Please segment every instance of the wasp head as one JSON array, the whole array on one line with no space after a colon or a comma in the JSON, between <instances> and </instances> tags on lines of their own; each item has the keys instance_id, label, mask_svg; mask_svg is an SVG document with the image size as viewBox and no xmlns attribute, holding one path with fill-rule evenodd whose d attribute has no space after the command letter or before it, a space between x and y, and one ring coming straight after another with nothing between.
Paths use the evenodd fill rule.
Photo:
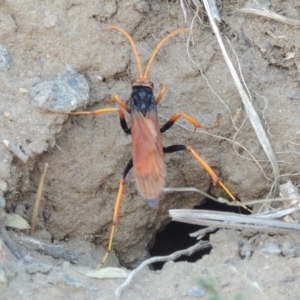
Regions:
<instances>
[{"instance_id":1,"label":"wasp head","mask_svg":"<svg viewBox=\"0 0 300 300\"><path fill-rule=\"evenodd\" d=\"M148 111L156 106L155 98L153 94L153 92L154 84L150 81L146 81L136 80L132 85L132 91L130 103L131 110L139 111L145 116L147 112Z\"/></svg>"}]
</instances>

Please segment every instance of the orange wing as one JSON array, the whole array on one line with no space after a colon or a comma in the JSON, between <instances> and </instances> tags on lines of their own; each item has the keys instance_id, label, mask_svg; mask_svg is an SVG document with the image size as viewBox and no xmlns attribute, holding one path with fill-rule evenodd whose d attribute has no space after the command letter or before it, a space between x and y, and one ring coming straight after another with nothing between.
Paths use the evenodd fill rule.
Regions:
<instances>
[{"instance_id":1,"label":"orange wing","mask_svg":"<svg viewBox=\"0 0 300 300\"><path fill-rule=\"evenodd\" d=\"M162 193L162 189L165 185L166 177L166 167L163 158L163 151L162 147L157 114L156 109L151 109L144 118L141 112L133 111L131 115L132 152L134 176L138 192L145 200L149 205L153 206L159 201L159 197Z\"/></svg>"}]
</instances>

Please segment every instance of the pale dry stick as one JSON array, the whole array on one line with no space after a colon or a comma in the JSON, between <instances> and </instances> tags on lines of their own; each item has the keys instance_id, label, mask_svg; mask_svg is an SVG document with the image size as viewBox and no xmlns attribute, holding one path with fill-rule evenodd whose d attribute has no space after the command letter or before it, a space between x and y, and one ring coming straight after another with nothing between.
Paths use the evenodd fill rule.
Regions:
<instances>
[{"instance_id":1,"label":"pale dry stick","mask_svg":"<svg viewBox=\"0 0 300 300\"><path fill-rule=\"evenodd\" d=\"M184 0L180 0L180 4L183 14L184 18L184 22L187 23L187 15L186 8L184 2Z\"/></svg>"},{"instance_id":2,"label":"pale dry stick","mask_svg":"<svg viewBox=\"0 0 300 300\"><path fill-rule=\"evenodd\" d=\"M263 169L263 168L259 162L264 162L267 160L260 159L256 159L247 148L246 149L243 145L236 141L234 141L235 144L240 147L248 153L251 158L251 159L241 155L240 154L236 152L236 153L240 158L251 161L255 162L261 171L263 175L268 181L273 181L269 178L268 178ZM180 121L174 124L174 126L179 126L185 129L186 130L196 133L209 135L210 136L215 138L224 140L232 143L233 141L234 140L224 137L220 136L210 133L206 131L198 130L191 129L180 123ZM169 119L160 114L159 115L160 117L167 120Z\"/></svg>"},{"instance_id":3,"label":"pale dry stick","mask_svg":"<svg viewBox=\"0 0 300 300\"><path fill-rule=\"evenodd\" d=\"M218 7L217 9L216 1L214 0L208 0L209 5L211 9L213 16L218 22L221 22L221 18L219 14ZM199 1L197 0L192 0L192 1L197 8L199 7Z\"/></svg>"},{"instance_id":4,"label":"pale dry stick","mask_svg":"<svg viewBox=\"0 0 300 300\"><path fill-rule=\"evenodd\" d=\"M293 26L300 26L300 21L286 17L285 17L270 10L266 8L263 8L263 10L251 8L243 8L238 11L240 11L246 13L252 14L275 20L282 23Z\"/></svg>"},{"instance_id":5,"label":"pale dry stick","mask_svg":"<svg viewBox=\"0 0 300 300\"><path fill-rule=\"evenodd\" d=\"M205 228L198 230L195 232L189 234L190 237L194 237L198 240L202 239L204 236L211 232L215 231L218 228L212 227L209 227Z\"/></svg>"},{"instance_id":6,"label":"pale dry stick","mask_svg":"<svg viewBox=\"0 0 300 300\"><path fill-rule=\"evenodd\" d=\"M144 262L135 269L130 272L126 280L119 286L115 292L116 296L119 298L121 294L125 287L127 287L130 283L135 275L145 267L156 262L163 262L176 260L179 257L185 255L185 256L189 256L196 252L197 251L206 248L211 247L211 244L207 241L200 241L194 245L184 250L177 251L167 256L163 256L153 257L144 261Z\"/></svg>"},{"instance_id":7,"label":"pale dry stick","mask_svg":"<svg viewBox=\"0 0 300 300\"><path fill-rule=\"evenodd\" d=\"M31 224L30 235L32 235L33 234L35 229L38 212L40 206L42 195L44 184L45 179L49 165L50 164L46 163L44 169L44 171L40 179L38 189L36 198L33 212L31 220Z\"/></svg>"},{"instance_id":8,"label":"pale dry stick","mask_svg":"<svg viewBox=\"0 0 300 300\"><path fill-rule=\"evenodd\" d=\"M169 210L169 214L172 220L173 221L177 221L185 223L194 224L204 226L209 226L219 228L247 229L259 231L270 231L278 233L300 231L300 223L294 223L286 222L274 219L269 219L255 215L242 215L233 213L212 211L206 210L184 209L173 209Z\"/></svg>"},{"instance_id":9,"label":"pale dry stick","mask_svg":"<svg viewBox=\"0 0 300 300\"><path fill-rule=\"evenodd\" d=\"M229 69L235 83L240 96L245 108L247 114L254 130L267 156L271 163L273 171L274 177L274 189L275 187L274 193L276 194L278 190L279 186L277 179L280 173L277 161L271 145L261 123L261 121L257 113L253 107L243 87L236 71L228 55L222 40L219 30L213 17L212 16L209 5L207 0L203 0L204 5L214 32L219 44L221 51Z\"/></svg>"},{"instance_id":10,"label":"pale dry stick","mask_svg":"<svg viewBox=\"0 0 300 300\"><path fill-rule=\"evenodd\" d=\"M208 2L210 6L211 11L215 20L218 20L216 21L221 22L221 18L219 14L218 7L217 9L216 1L214 0L208 0Z\"/></svg>"}]
</instances>

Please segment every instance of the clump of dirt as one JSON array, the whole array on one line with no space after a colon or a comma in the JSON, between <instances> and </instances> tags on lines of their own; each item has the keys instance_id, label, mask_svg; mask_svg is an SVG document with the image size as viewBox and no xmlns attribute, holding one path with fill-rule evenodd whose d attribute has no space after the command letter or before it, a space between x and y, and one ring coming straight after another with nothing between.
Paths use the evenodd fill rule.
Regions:
<instances>
[{"instance_id":1,"label":"clump of dirt","mask_svg":"<svg viewBox=\"0 0 300 300\"><path fill-rule=\"evenodd\" d=\"M1 3L0 26L1 46L0 83L2 95L0 103L0 136L21 152L12 152L2 142L0 146L0 196L6 200L6 210L18 214L29 221L32 213L38 183L46 161L49 165L35 237L46 244L64 245L65 249L75 249L79 252L78 265L95 266L103 256L108 241L112 214L120 176L131 155L131 137L125 135L120 127L117 114L107 114L96 117L86 116L65 116L47 113L43 103L58 91L60 95L72 94L68 109L78 108L90 110L112 106L105 101L113 94L117 94L126 102L131 94L130 83L138 77L135 59L128 41L119 32L105 29L107 25L114 24L123 27L133 36L145 65L158 41L169 32L179 27L186 27L181 7L177 2L145 1L141 0L127 1L96 2L74 1L54 3L19 2L5 1ZM187 113L204 125L212 125L218 114L222 115L220 126L212 131L194 130L187 121L181 120L163 135L163 145L190 144L210 164L234 194L243 200L267 197L274 180L271 167L244 112L240 99L210 27L203 12L202 23L197 19L193 24L197 31L187 45L188 34L181 34L167 42L158 55L150 72L150 78L154 83L157 96L161 82L169 86L159 107L161 125L176 112ZM299 95L299 29L272 20L241 13L239 9L256 5L251 1L218 1L222 22L220 26L224 39L228 39L227 47L237 67L241 67L243 77L252 96L253 105L264 123L278 160L283 180L299 181L298 103ZM120 214L120 223L114 241L114 248L121 265L133 267L148 256L148 248L156 231L168 222L168 208L191 208L203 202L203 197L192 193L167 193L155 208L148 207L136 192L132 175L128 174ZM50 298L55 296L67 297L66 286L88 298L99 297L98 282L76 275L74 266L51 260L40 254L37 258L44 263L54 265L46 277L41 271L29 275L26 266L14 263L12 275L6 276L5 291L7 298L19 297L16 292L20 286L28 286L23 297L32 298L40 280L48 286ZM209 177L188 153L165 155L168 169L167 187L192 186L218 195L223 192L217 187L211 188ZM219 281L218 265L209 266L216 257L212 254L196 264L167 264L160 275L145 271L139 280L149 283L154 277L173 287L180 283L170 275L176 270L191 279L188 268L204 264L203 270L192 278L210 273L215 278L217 287L224 291L228 283ZM271 283L267 281L267 270L257 279L255 273L266 257L261 255L247 261L246 269L241 269L237 274L247 272L260 283L260 298L269 296ZM272 6L268 1L260 5L288 17L298 19L300 6L295 2L273 1ZM288 277L283 268L268 264L265 269L276 273L277 282L288 283L289 288L277 292L294 297L297 278ZM68 79L68 86L56 83L69 70L85 81L80 91L72 88L79 82ZM147 291L140 287L127 294L139 299L141 295L149 298L156 289ZM182 296L185 292L176 293L176 289L164 289L160 296L164 299ZM42 94L37 106L35 99L38 86L46 83L48 94ZM267 254L280 265L290 264L289 258ZM227 243L217 234L213 243L214 249ZM288 235L277 236L277 245L290 240ZM236 255L237 239L232 238L229 248ZM193 21L194 13L192 5L188 13L188 25ZM119 264L113 254L107 264ZM228 257L219 251L221 265ZM50 287L53 282L50 276L62 278ZM91 280L96 288L87 292ZM116 282L109 282L107 289L117 286ZM233 289L227 292L232 296L237 285L232 284ZM247 283L239 286L246 291ZM293 268L297 268L296 254ZM110 300L111 294L102 297Z\"/></svg>"}]
</instances>

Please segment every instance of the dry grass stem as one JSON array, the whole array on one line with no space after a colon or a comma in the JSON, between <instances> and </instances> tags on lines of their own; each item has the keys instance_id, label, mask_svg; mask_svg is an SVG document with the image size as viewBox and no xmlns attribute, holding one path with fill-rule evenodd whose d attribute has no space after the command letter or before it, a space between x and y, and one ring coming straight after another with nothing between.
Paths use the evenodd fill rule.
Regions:
<instances>
[{"instance_id":1,"label":"dry grass stem","mask_svg":"<svg viewBox=\"0 0 300 300\"><path fill-rule=\"evenodd\" d=\"M187 23L187 14L185 5L184 0L180 0L180 4L183 14L185 23Z\"/></svg>"},{"instance_id":2,"label":"dry grass stem","mask_svg":"<svg viewBox=\"0 0 300 300\"><path fill-rule=\"evenodd\" d=\"M33 212L31 220L31 226L30 235L32 235L33 234L35 229L38 212L40 206L42 195L44 184L45 179L49 165L50 164L46 163L44 169L44 171L40 179L36 198Z\"/></svg>"},{"instance_id":3,"label":"dry grass stem","mask_svg":"<svg viewBox=\"0 0 300 300\"><path fill-rule=\"evenodd\" d=\"M247 8L243 8L239 11L246 13L261 16L266 18L275 20L282 23L292 26L300 26L300 21L283 16L272 11L266 8L261 9Z\"/></svg>"}]
</instances>

